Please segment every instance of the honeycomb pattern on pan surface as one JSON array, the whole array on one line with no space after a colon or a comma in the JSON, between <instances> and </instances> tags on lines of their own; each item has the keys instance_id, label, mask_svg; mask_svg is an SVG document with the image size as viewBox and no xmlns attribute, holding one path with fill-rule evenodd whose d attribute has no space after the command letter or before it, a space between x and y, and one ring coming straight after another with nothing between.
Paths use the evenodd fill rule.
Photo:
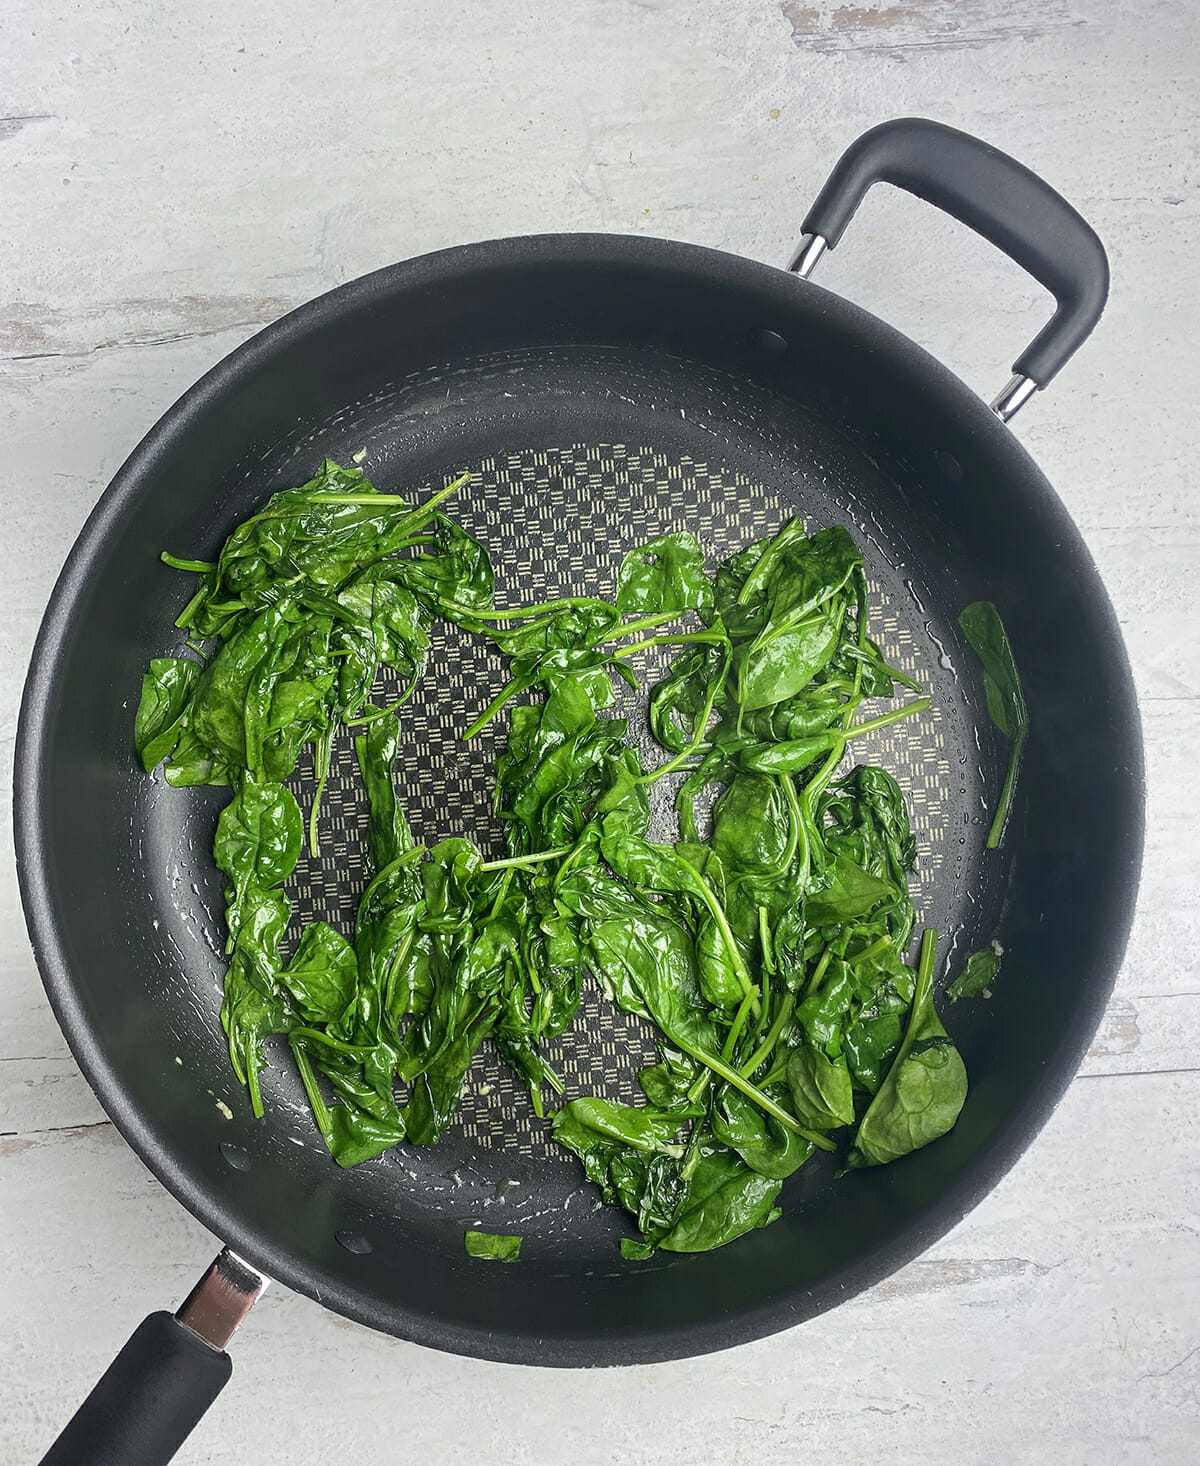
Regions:
<instances>
[{"instance_id":1,"label":"honeycomb pattern on pan surface","mask_svg":"<svg viewBox=\"0 0 1200 1466\"><path fill-rule=\"evenodd\" d=\"M531 603L586 590L610 597L626 550L671 529L691 528L708 554L718 558L778 528L798 507L738 474L687 456L616 444L533 449L478 464L469 487L448 509L488 546L495 566L498 604ZM458 833L474 839L490 854L502 854L498 823L491 817L491 769L505 737L504 715L468 745L458 735L503 684L503 663L484 640L438 626L425 679L400 716L404 742L397 768L397 787L417 839L428 845ZM320 858L303 857L293 887L297 919L330 919L349 933L364 878L365 802L349 738L343 737L323 796ZM593 1091L631 1102L641 1098L635 1071L655 1056L649 1027L616 1011L589 980L576 1024L546 1051L569 1096ZM920 861L913 892L919 908L945 838L949 758L935 704L930 713L863 740L856 756L880 762L896 776L908 798ZM533 1116L527 1093L487 1043L469 1073L454 1131L482 1147L507 1149L532 1158L562 1153L547 1138L547 1124ZM909 621L872 586L872 630L891 662L920 679L929 654ZM627 692L613 710L631 719L631 735L653 763L642 698ZM668 791L659 800L657 836L670 836ZM662 665L646 657L641 664L644 686L650 686Z\"/></svg>"}]
</instances>

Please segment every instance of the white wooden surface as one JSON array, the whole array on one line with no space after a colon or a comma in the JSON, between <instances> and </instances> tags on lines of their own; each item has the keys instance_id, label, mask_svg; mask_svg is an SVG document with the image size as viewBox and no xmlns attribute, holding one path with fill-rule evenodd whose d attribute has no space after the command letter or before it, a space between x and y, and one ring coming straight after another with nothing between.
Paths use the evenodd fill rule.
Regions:
<instances>
[{"instance_id":1,"label":"white wooden surface","mask_svg":"<svg viewBox=\"0 0 1200 1466\"><path fill-rule=\"evenodd\" d=\"M820 0L479 0L171 1L5 0L0 17L0 749L7 800L19 688L45 597L83 518L137 438L199 373L289 306L383 263L461 240L544 230L648 231L782 262L809 199L843 145L889 115L929 115L979 133L1041 171L1087 214L1111 250L1112 304L1093 342L1017 425L1089 540L1122 620L1142 701L1150 779L1149 832L1139 916L1114 1001L1082 1073L1043 1135L987 1201L928 1254L867 1295L798 1330L712 1358L614 1373L528 1371L446 1357L374 1335L276 1288L238 1337L234 1382L179 1458L194 1462L643 1463L921 1462L1190 1463L1200 1459L1200 1059L1200 633L1200 376L1199 13L1189 0L912 0L851 6ZM0 1463L33 1462L143 1312L179 1301L214 1246L118 1139L78 1074L42 996L19 908L5 819L0 907ZM988 396L1045 315L1045 297L1007 261L908 198L877 189L820 278L920 339Z\"/></svg>"}]
</instances>

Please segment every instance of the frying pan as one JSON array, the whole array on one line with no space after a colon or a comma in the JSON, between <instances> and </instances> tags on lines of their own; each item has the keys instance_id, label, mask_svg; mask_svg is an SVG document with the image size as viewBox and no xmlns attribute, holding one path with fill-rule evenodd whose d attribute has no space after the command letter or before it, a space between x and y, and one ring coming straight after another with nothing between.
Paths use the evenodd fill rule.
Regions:
<instances>
[{"instance_id":1,"label":"frying pan","mask_svg":"<svg viewBox=\"0 0 1200 1466\"><path fill-rule=\"evenodd\" d=\"M40 632L24 696L16 761L16 834L23 902L46 989L79 1064L120 1132L181 1204L230 1243L177 1316L157 1313L144 1323L48 1455L52 1461L166 1461L230 1375L224 1343L270 1276L367 1325L428 1346L505 1361L573 1366L647 1362L718 1349L796 1324L875 1282L928 1246L991 1188L1033 1138L1074 1074L1111 991L1131 919L1142 840L1142 755L1132 684L1112 610L1074 524L1005 419L1057 372L1098 320L1108 288L1105 254L1091 228L1039 178L988 145L932 122L907 119L878 126L849 148L816 201L791 271L664 240L587 235L506 239L449 250L380 270L301 307L242 346L193 387L144 438L101 499L65 565ZM866 552L878 639L933 695L931 716L889 730L867 754L896 771L910 799L921 857L918 913L943 932L952 972L970 950L998 941L1005 957L992 1000L955 1004L946 1019L971 1075L970 1097L952 1135L896 1164L839 1178L820 1157L787 1183L780 1221L714 1253L625 1262L616 1244L625 1227L546 1138L494 1058L476 1065L457 1125L435 1148L406 1147L344 1172L323 1151L287 1057L273 1054L259 1122L230 1074L217 1016L223 967L222 884L209 852L225 790L172 790L136 766L132 717L146 659L174 651L181 583L157 552L206 557L273 490L305 480L324 456L362 465L381 490L416 492L472 470L454 513L491 548L500 583L534 599L610 583L625 549L669 528L691 527L715 554L777 528L786 514L849 526ZM884 323L804 279L877 180L904 187L959 218L1011 255L1054 293L1057 308L991 409L933 358ZM464 746L456 736L497 687L501 669L469 638L447 632L407 721L398 784L420 840L467 832L489 847L492 736ZM1032 723L1014 811L1000 851L982 842L1008 753L987 719L980 671L955 626L958 610L979 597L999 606L1024 683ZM329 782L323 856L298 869L299 915L346 922L361 887L362 804L349 762ZM620 1095L647 1036L592 994L553 1057L572 1091ZM506 1267L464 1255L467 1226L524 1234L520 1264Z\"/></svg>"}]
</instances>

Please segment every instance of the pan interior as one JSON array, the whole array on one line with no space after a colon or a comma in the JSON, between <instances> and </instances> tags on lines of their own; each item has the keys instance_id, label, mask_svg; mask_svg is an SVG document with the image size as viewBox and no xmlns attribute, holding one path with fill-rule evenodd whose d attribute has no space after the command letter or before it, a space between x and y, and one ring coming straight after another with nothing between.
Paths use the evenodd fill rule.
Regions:
<instances>
[{"instance_id":1,"label":"pan interior","mask_svg":"<svg viewBox=\"0 0 1200 1466\"><path fill-rule=\"evenodd\" d=\"M934 698L930 712L864 740L856 757L888 767L907 794L920 858L913 887L919 926L936 925L952 958L989 939L1004 891L994 864L985 884L980 865L987 792L997 787L996 750L977 730L973 687L954 622L961 590L941 581L910 492L874 454L813 407L660 353L549 348L488 356L404 378L277 449L221 485L199 539L169 544L175 554L204 556L272 490L307 478L322 457L359 463L379 489L416 494L470 469L471 483L447 508L493 555L498 604L528 603L575 592L612 595L621 558L630 548L667 530L690 529L717 559L800 514L810 529L845 523L865 553L871 588L872 635ZM553 1145L520 1085L487 1044L468 1075L458 1119L437 1147L403 1146L352 1174L380 1229L454 1257L465 1225L522 1232L558 1266L612 1265L624 1219L602 1207L572 1158ZM318 1181L344 1180L324 1153L283 1044L262 1080L268 1118L255 1123L223 1057L217 1013L224 960L220 881L210 858L211 831L224 791L172 792L156 777L142 801L162 1005L174 1033L173 1048L208 1114L218 1096L235 1120L216 1129L225 1150L267 1166L301 1165ZM503 853L491 808L493 758L504 747L504 716L467 745L458 736L503 682L503 661L482 641L440 624L422 687L402 711L398 788L418 841L465 834L491 853ZM363 885L364 799L348 738L340 744L322 805L320 857L303 859L292 882L292 941L304 920L327 919L349 934ZM570 1095L592 1092L637 1101L636 1071L653 1054L651 1035L589 987L578 1020L549 1053ZM156 577L152 655L173 650L172 617L189 592L184 577ZM784 1208L808 1206L831 1185L831 1167L810 1162L784 1189ZM653 765L642 698L629 694L617 705ZM672 835L669 791L659 802L657 837ZM312 789L304 764L294 786L304 807ZM652 685L657 663L645 660L643 684Z\"/></svg>"}]
</instances>

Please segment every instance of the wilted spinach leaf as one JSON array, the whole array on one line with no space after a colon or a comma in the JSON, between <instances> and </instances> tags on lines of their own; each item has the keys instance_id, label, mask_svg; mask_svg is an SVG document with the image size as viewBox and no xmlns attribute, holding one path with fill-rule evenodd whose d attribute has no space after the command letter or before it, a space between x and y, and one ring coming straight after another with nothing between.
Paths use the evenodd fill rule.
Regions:
<instances>
[{"instance_id":1,"label":"wilted spinach leaf","mask_svg":"<svg viewBox=\"0 0 1200 1466\"><path fill-rule=\"evenodd\" d=\"M852 1124L855 1117L853 1089L850 1073L843 1058L830 1059L823 1050L804 1045L792 1050L788 1063L787 1078L797 1119L811 1128L823 1130Z\"/></svg>"},{"instance_id":2,"label":"wilted spinach leaf","mask_svg":"<svg viewBox=\"0 0 1200 1466\"><path fill-rule=\"evenodd\" d=\"M519 1258L523 1237L519 1235L490 1234L474 1230L466 1230L464 1237L465 1251L472 1257L508 1262L515 1261Z\"/></svg>"},{"instance_id":3,"label":"wilted spinach leaf","mask_svg":"<svg viewBox=\"0 0 1200 1466\"><path fill-rule=\"evenodd\" d=\"M628 552L619 572L616 606L623 613L642 612L659 613L708 608L712 599L711 584L704 572L704 554L693 535L685 531L662 536Z\"/></svg>"},{"instance_id":4,"label":"wilted spinach leaf","mask_svg":"<svg viewBox=\"0 0 1200 1466\"><path fill-rule=\"evenodd\" d=\"M1028 730L1028 715L1020 680L1007 634L996 607L990 602L980 601L967 606L959 615L959 624L983 666L988 710L994 724L1012 745L1008 767L986 843L988 848L996 848L1001 843L1007 823Z\"/></svg>"},{"instance_id":5,"label":"wilted spinach leaf","mask_svg":"<svg viewBox=\"0 0 1200 1466\"><path fill-rule=\"evenodd\" d=\"M188 705L202 668L197 662L188 658L153 658L144 679L135 725L135 742L145 770L150 773L175 747L183 731Z\"/></svg>"},{"instance_id":6,"label":"wilted spinach leaf","mask_svg":"<svg viewBox=\"0 0 1200 1466\"><path fill-rule=\"evenodd\" d=\"M960 974L948 987L947 994L953 1002L961 998L986 995L997 975L1001 964L1001 956L994 949L984 949L970 954Z\"/></svg>"},{"instance_id":7,"label":"wilted spinach leaf","mask_svg":"<svg viewBox=\"0 0 1200 1466\"><path fill-rule=\"evenodd\" d=\"M849 1164L868 1165L886 1163L914 1151L947 1133L954 1126L966 1098L967 1078L963 1062L937 1016L933 1001L932 978L937 934L927 931L923 939L915 993L905 1036L887 1076L859 1124Z\"/></svg>"},{"instance_id":8,"label":"wilted spinach leaf","mask_svg":"<svg viewBox=\"0 0 1200 1466\"><path fill-rule=\"evenodd\" d=\"M343 936L326 923L317 921L307 926L293 959L280 971L280 980L290 992L306 1022L310 1024L332 1024L341 1018L354 995L358 974L357 959L354 950Z\"/></svg>"}]
</instances>

